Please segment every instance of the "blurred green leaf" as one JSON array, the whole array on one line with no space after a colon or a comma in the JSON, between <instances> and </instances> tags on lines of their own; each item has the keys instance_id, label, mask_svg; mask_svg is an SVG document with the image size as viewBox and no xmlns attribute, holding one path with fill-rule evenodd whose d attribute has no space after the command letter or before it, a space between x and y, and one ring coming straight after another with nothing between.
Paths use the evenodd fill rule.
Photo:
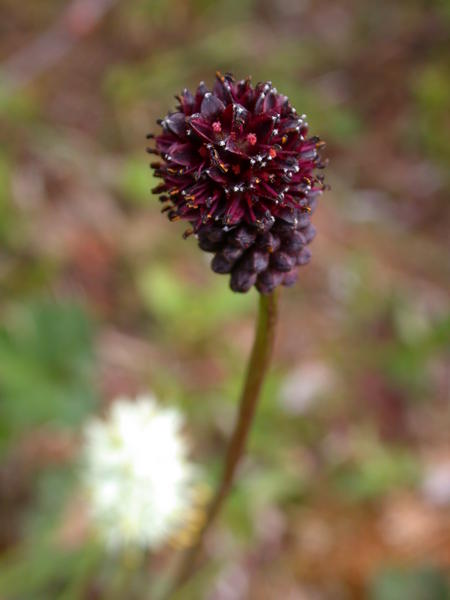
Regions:
<instances>
[{"instance_id":1,"label":"blurred green leaf","mask_svg":"<svg viewBox=\"0 0 450 600\"><path fill-rule=\"evenodd\" d=\"M45 423L74 427L94 408L96 399L92 382L93 363L92 324L80 306L42 301L18 309L0 329L0 398L1 438L3 442L20 434L28 428Z\"/></svg>"},{"instance_id":2,"label":"blurred green leaf","mask_svg":"<svg viewBox=\"0 0 450 600\"><path fill-rule=\"evenodd\" d=\"M119 189L126 199L138 204L152 204L158 207L154 197L151 197L150 191L157 183L155 179L144 162L142 156L129 158L125 161L119 182Z\"/></svg>"},{"instance_id":3,"label":"blurred green leaf","mask_svg":"<svg viewBox=\"0 0 450 600\"><path fill-rule=\"evenodd\" d=\"M23 124L26 121L30 121L36 117L37 109L37 105L32 94L25 94L20 91L16 92L10 89L9 84L1 70L0 72L0 117L7 116L10 123L19 123Z\"/></svg>"},{"instance_id":4,"label":"blurred green leaf","mask_svg":"<svg viewBox=\"0 0 450 600\"><path fill-rule=\"evenodd\" d=\"M447 132L450 126L450 120L448 109L450 102L450 71L447 62L434 62L425 66L419 74L415 74L412 83L413 91L415 95L417 108L415 116L414 127L410 128L410 137L416 135L416 145L424 146L428 153L435 159L446 164L450 158L450 145Z\"/></svg>"},{"instance_id":5,"label":"blurred green leaf","mask_svg":"<svg viewBox=\"0 0 450 600\"><path fill-rule=\"evenodd\" d=\"M80 600L84 597L80 592L85 585L99 561L100 555L98 547L87 544L75 550L69 550L61 548L46 539L38 538L33 538L26 546L19 551L3 557L0 563L0 596L5 600L46 600L60 598L75 600Z\"/></svg>"},{"instance_id":6,"label":"blurred green leaf","mask_svg":"<svg viewBox=\"0 0 450 600\"><path fill-rule=\"evenodd\" d=\"M376 578L369 593L370 600L448 600L450 597L450 587L443 573L438 570L431 567L423 566L416 569L400 569L390 568L380 573Z\"/></svg>"},{"instance_id":7,"label":"blurred green leaf","mask_svg":"<svg viewBox=\"0 0 450 600\"><path fill-rule=\"evenodd\" d=\"M206 287L195 286L186 281L167 266L159 265L153 265L144 270L138 281L139 288L144 300L160 322L163 323L169 334L174 333L182 339L198 338L198 336L218 327L227 320L239 315L245 314L255 300L253 293L243 295L230 293L226 279L217 277Z\"/></svg>"},{"instance_id":8,"label":"blurred green leaf","mask_svg":"<svg viewBox=\"0 0 450 600\"><path fill-rule=\"evenodd\" d=\"M406 450L378 445L374 442L370 443L366 439L355 452L357 456L354 462L342 465L337 469L332 477L337 488L348 498L353 501L361 501L374 500L394 489L412 485L417 482L420 473L420 469L417 458Z\"/></svg>"},{"instance_id":9,"label":"blurred green leaf","mask_svg":"<svg viewBox=\"0 0 450 600\"><path fill-rule=\"evenodd\" d=\"M14 213L10 200L10 170L11 166L6 156L2 153L0 153L0 241L4 242L9 240L11 236L12 228L15 224Z\"/></svg>"},{"instance_id":10,"label":"blurred green leaf","mask_svg":"<svg viewBox=\"0 0 450 600\"><path fill-rule=\"evenodd\" d=\"M433 323L429 323L427 328L421 332L421 336L416 336L407 343L402 340L385 346L380 358L386 372L398 383L410 389L422 390L427 381L427 366L431 358L446 348L450 347L450 317L444 316Z\"/></svg>"}]
</instances>

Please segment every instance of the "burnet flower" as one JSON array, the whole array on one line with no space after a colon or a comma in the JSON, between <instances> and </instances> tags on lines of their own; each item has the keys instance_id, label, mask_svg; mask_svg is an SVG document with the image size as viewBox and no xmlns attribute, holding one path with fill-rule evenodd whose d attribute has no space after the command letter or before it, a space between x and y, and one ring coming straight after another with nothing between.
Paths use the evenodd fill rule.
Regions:
<instances>
[{"instance_id":1,"label":"burnet flower","mask_svg":"<svg viewBox=\"0 0 450 600\"><path fill-rule=\"evenodd\" d=\"M286 96L277 92L270 82L251 85L250 78L236 82L231 75L217 73L217 79L211 91L201 82L194 95L186 88L178 98L179 106L159 122L163 132L155 138L155 147L147 150L159 156L160 160L151 164L155 175L163 180L153 191L159 195L170 220L183 219L191 224L185 235L195 234L201 249L214 254L211 266L216 273L231 274L230 285L233 291L247 292L254 284L262 294L269 294L279 285L290 286L296 281L299 266L307 264L311 256L308 246L316 234L311 221L318 197L324 189L323 178L315 172L325 166L319 155L323 144L318 137L308 137L308 126L305 115L298 115Z\"/></svg>"},{"instance_id":2,"label":"burnet flower","mask_svg":"<svg viewBox=\"0 0 450 600\"><path fill-rule=\"evenodd\" d=\"M119 398L113 404L104 420L96 419L89 423L85 431L83 480L89 501L88 506L91 520L99 536L111 549L118 550L128 547L155 548L180 534L192 516L197 498L198 470L188 457L188 446L181 432L182 418L176 410L159 407L153 396L140 396L134 402L127 398Z\"/></svg>"}]
</instances>

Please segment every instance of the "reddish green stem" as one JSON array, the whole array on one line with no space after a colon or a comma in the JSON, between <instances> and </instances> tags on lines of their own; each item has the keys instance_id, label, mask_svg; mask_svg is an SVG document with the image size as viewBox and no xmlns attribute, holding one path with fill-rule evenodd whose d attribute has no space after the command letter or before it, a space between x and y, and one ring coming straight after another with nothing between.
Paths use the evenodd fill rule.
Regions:
<instances>
[{"instance_id":1,"label":"reddish green stem","mask_svg":"<svg viewBox=\"0 0 450 600\"><path fill-rule=\"evenodd\" d=\"M220 511L233 483L238 465L243 455L264 380L269 366L275 335L277 316L277 291L269 295L260 294L258 316L254 341L248 364L244 385L241 395L239 410L235 425L226 453L224 469L220 483L207 511L206 518L194 544L186 553L174 582L173 592L178 589L195 571L205 535ZM167 598L171 597L170 593Z\"/></svg>"}]
</instances>

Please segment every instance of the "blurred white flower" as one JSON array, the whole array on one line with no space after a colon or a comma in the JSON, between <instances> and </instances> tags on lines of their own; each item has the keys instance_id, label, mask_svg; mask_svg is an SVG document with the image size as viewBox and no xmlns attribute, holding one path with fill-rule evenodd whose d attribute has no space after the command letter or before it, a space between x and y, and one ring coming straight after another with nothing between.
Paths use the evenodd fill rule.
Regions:
<instances>
[{"instance_id":1,"label":"blurred white flower","mask_svg":"<svg viewBox=\"0 0 450 600\"><path fill-rule=\"evenodd\" d=\"M332 390L336 382L336 377L334 372L327 364L320 362L307 362L302 365L290 373L286 378L282 386L280 393L280 401L283 408L287 413L295 415L301 415L307 412L321 396L324 396Z\"/></svg>"},{"instance_id":2,"label":"blurred white flower","mask_svg":"<svg viewBox=\"0 0 450 600\"><path fill-rule=\"evenodd\" d=\"M143 548L154 548L180 533L193 511L196 498L197 468L189 461L187 444L181 432L182 418L176 410L159 407L153 396L140 396L134 401L127 398L118 398L111 407L105 420L95 419L86 427L85 436L83 480L88 493L90 517L98 533L108 546L114 550L134 545Z\"/></svg>"},{"instance_id":3,"label":"blurred white flower","mask_svg":"<svg viewBox=\"0 0 450 600\"><path fill-rule=\"evenodd\" d=\"M437 506L450 506L450 460L433 463L427 467L422 484L422 491L428 501Z\"/></svg>"}]
</instances>

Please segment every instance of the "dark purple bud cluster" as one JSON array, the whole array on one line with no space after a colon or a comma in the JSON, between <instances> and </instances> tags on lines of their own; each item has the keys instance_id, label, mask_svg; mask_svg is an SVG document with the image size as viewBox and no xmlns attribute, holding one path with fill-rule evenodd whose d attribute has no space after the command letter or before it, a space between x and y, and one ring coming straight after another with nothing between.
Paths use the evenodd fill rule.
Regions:
<instances>
[{"instance_id":1,"label":"dark purple bud cluster","mask_svg":"<svg viewBox=\"0 0 450 600\"><path fill-rule=\"evenodd\" d=\"M212 224L201 229L198 234L200 249L215 253L210 267L217 273L231 274L230 285L232 290L238 292L247 292L254 284L261 293L270 293L279 285L292 286L297 278L297 267L309 262L311 254L307 246L315 235L315 229L306 215L300 215L296 225L288 225L277 219L272 227L264 231L244 223L226 232L220 225Z\"/></svg>"},{"instance_id":2,"label":"dark purple bud cluster","mask_svg":"<svg viewBox=\"0 0 450 600\"><path fill-rule=\"evenodd\" d=\"M163 159L152 164L156 176L164 181L153 190L166 205L163 209L171 220L182 219L191 222L192 228L185 232L185 237L195 232L201 249L214 253L211 266L216 273L231 274L230 285L235 292L247 292L254 284L261 293L269 293L279 285L291 286L296 280L298 267L307 263L311 255L307 247L316 233L310 221L318 197L324 189L323 177L314 173L325 166L319 154L324 144L316 137L307 137L308 129L305 115L299 116L286 97L278 93L271 83L259 83L253 88L249 79L236 82L231 75L218 74L214 88L210 92L202 82L193 96L187 89L179 98L178 109L159 122L164 131L156 138L156 148L147 150Z\"/></svg>"}]
</instances>

